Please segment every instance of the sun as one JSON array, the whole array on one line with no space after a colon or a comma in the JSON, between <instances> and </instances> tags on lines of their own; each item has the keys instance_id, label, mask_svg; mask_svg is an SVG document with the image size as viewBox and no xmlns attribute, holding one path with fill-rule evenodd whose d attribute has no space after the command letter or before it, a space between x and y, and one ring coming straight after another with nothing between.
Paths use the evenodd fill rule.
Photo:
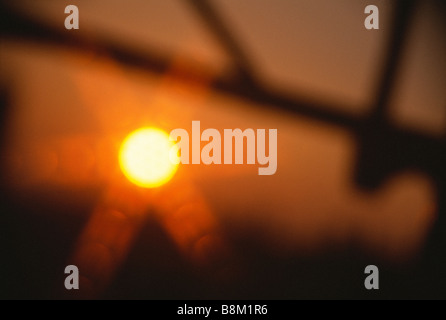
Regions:
<instances>
[{"instance_id":1,"label":"sun","mask_svg":"<svg viewBox=\"0 0 446 320\"><path fill-rule=\"evenodd\" d=\"M154 188L162 185L169 181L177 171L179 161L178 150L174 142L169 140L169 135L165 132L157 128L149 127L145 127L134 131L126 137L121 146L119 154L119 161L121 169L126 177L132 182L140 187L149 188Z\"/></svg>"}]
</instances>

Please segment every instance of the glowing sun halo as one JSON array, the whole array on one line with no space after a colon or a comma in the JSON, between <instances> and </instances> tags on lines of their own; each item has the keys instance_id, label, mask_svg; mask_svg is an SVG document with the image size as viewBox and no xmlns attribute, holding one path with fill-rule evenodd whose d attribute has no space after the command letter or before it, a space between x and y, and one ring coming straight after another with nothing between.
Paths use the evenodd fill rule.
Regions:
<instances>
[{"instance_id":1,"label":"glowing sun halo","mask_svg":"<svg viewBox=\"0 0 446 320\"><path fill-rule=\"evenodd\" d=\"M119 154L119 161L121 169L126 177L132 182L140 187L151 188L160 186L169 181L173 176L177 170L179 161L175 161L179 154L175 152L175 143L169 140L169 135L160 129L148 127L139 129L129 134L122 143Z\"/></svg>"}]
</instances>

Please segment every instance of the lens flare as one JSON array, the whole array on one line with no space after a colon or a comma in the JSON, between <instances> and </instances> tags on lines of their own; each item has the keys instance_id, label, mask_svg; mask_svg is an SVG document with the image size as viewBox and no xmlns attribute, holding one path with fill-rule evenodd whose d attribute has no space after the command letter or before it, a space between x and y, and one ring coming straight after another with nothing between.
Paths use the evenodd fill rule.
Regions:
<instances>
[{"instance_id":1,"label":"lens flare","mask_svg":"<svg viewBox=\"0 0 446 320\"><path fill-rule=\"evenodd\" d=\"M163 185L171 179L177 170L179 161L178 150L174 142L169 140L169 135L160 129L148 127L139 129L129 134L125 139L121 146L119 154L119 161L121 169L127 178L136 185L146 188L154 188Z\"/></svg>"}]
</instances>

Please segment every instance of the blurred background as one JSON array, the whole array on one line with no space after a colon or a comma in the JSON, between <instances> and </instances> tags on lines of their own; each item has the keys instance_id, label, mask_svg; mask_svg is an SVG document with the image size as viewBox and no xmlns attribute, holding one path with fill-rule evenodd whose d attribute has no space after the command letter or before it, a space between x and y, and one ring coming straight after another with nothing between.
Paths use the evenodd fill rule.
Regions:
<instances>
[{"instance_id":1,"label":"blurred background","mask_svg":"<svg viewBox=\"0 0 446 320\"><path fill-rule=\"evenodd\" d=\"M0 298L9 299L105 298L110 299L217 299L386 298L446 298L446 225L445 220L446 164L446 40L446 7L441 1L283 0L278 1L168 0L96 1L0 0L0 119L1 123L0 264ZM258 165L181 165L169 183L154 189L144 189L129 182L119 168L118 156L121 143L130 132L149 125L169 132L177 127L191 131L191 122L199 119L202 128L278 129L277 173L270 176L258 176ZM371 263L380 267L380 291L367 291L364 287L364 268ZM80 290L66 291L64 268L70 264L78 265L81 275ZM371 3L379 8L380 30L364 29L364 8ZM71 4L79 7L80 30L65 30L65 7Z\"/></svg>"}]
</instances>

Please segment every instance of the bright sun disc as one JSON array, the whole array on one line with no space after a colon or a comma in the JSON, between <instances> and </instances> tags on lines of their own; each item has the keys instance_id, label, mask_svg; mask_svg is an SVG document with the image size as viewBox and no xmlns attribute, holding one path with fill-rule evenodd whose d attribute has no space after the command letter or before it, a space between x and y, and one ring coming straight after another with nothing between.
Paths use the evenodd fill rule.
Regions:
<instances>
[{"instance_id":1,"label":"bright sun disc","mask_svg":"<svg viewBox=\"0 0 446 320\"><path fill-rule=\"evenodd\" d=\"M119 161L121 169L127 178L136 185L147 188L153 188L162 185L170 180L175 173L178 167L178 153L174 142L169 140L169 135L165 132L156 128L141 128L129 134L122 144L119 154Z\"/></svg>"}]
</instances>

